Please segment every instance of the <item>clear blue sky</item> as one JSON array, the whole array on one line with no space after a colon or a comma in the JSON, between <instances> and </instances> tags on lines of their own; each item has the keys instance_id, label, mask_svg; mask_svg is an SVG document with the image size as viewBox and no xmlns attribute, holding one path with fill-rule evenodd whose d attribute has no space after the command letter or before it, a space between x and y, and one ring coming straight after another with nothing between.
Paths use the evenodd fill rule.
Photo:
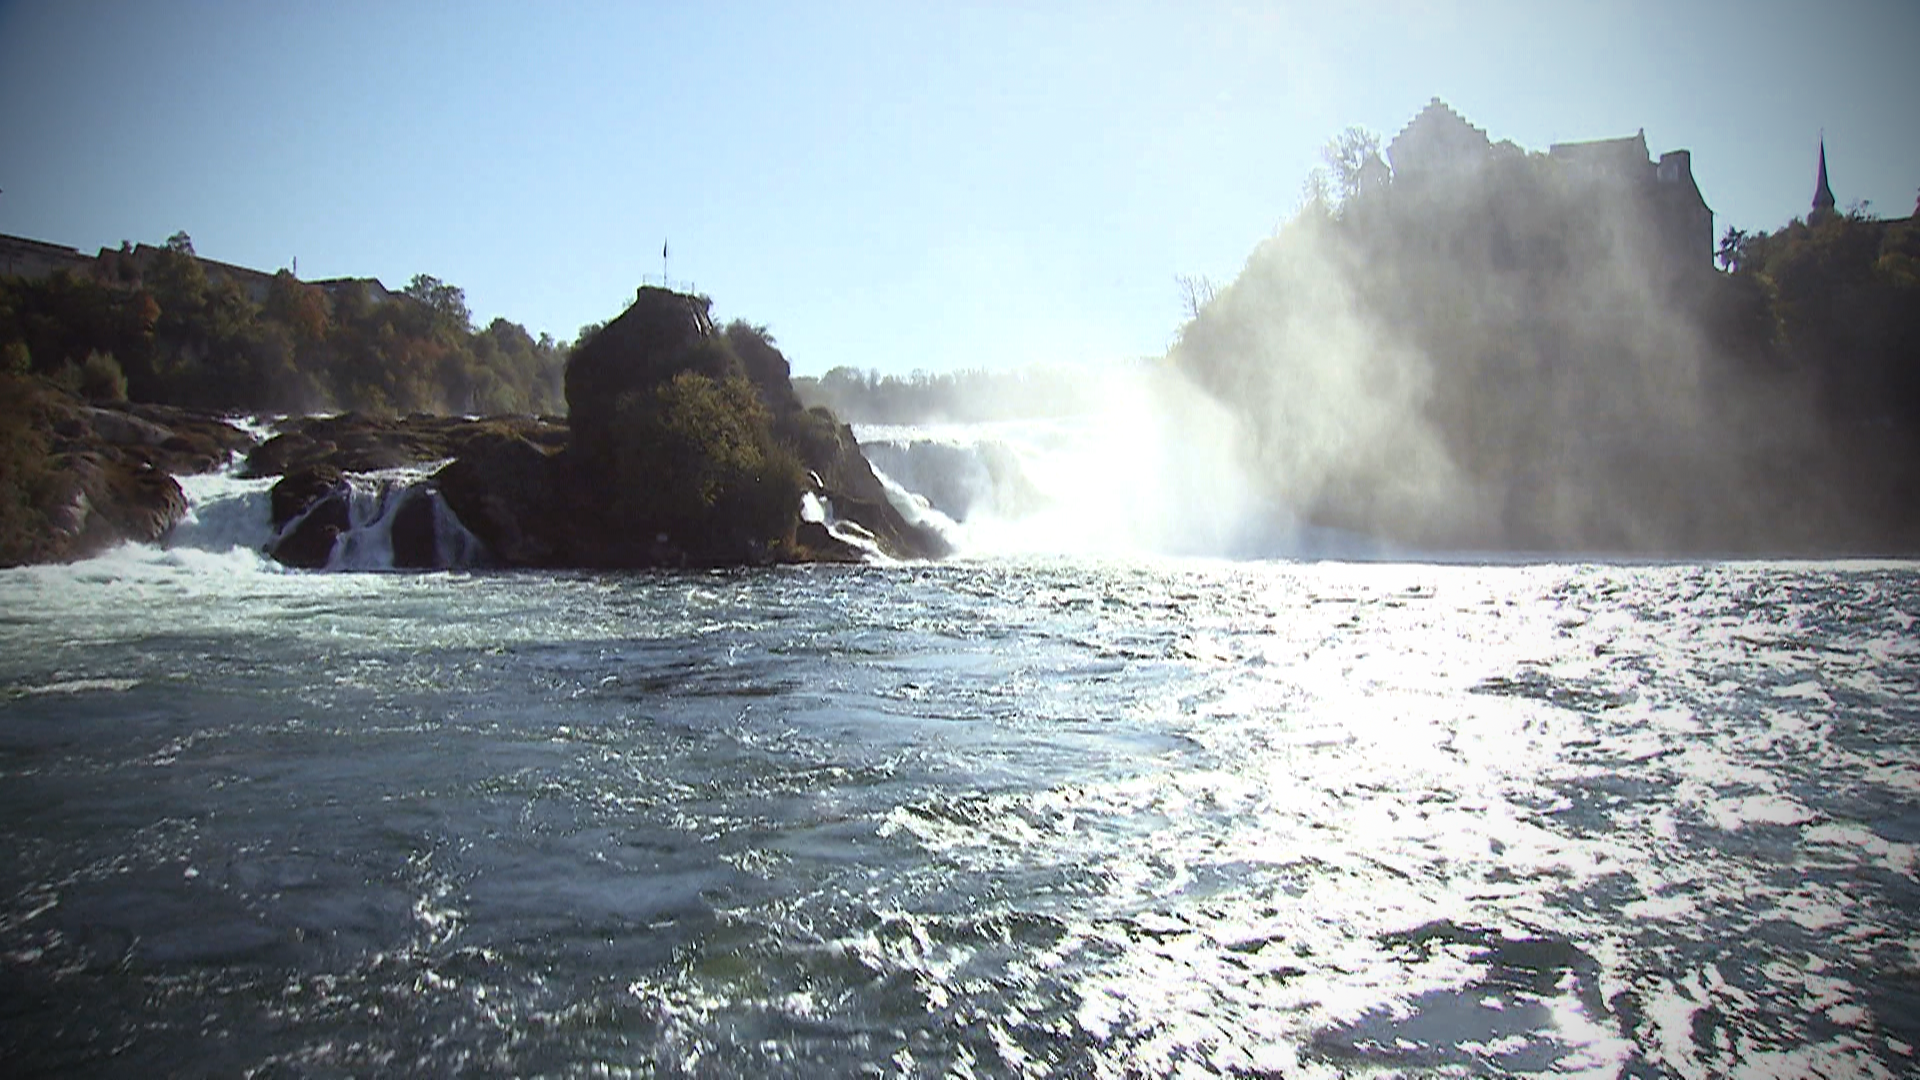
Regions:
<instances>
[{"instance_id":1,"label":"clear blue sky","mask_svg":"<svg viewBox=\"0 0 1920 1080\"><path fill-rule=\"evenodd\" d=\"M301 277L377 276L396 288L421 271L463 287L479 322L499 314L561 338L618 312L671 240L671 273L713 296L717 316L767 323L802 374L843 364L897 371L1133 357L1163 352L1182 317L1176 273L1231 279L1256 243L1292 212L1320 145L1350 123L1390 136L1436 94L1491 134L1528 146L1645 132L1654 152L1687 147L1717 225L1769 230L1806 211L1823 127L1837 197L1895 217L1911 213L1920 179L1920 1L1874 2L1288 4L1284 3L710 3L102 2L0 2L0 232L92 249L189 231L202 256L272 270L298 259Z\"/></svg>"}]
</instances>

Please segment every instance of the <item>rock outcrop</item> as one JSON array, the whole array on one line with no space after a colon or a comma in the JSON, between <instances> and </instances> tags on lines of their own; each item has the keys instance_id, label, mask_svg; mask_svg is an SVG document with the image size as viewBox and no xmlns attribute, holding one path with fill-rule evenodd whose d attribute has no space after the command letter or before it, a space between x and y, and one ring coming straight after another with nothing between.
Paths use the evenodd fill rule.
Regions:
<instances>
[{"instance_id":1,"label":"rock outcrop","mask_svg":"<svg viewBox=\"0 0 1920 1080\"><path fill-rule=\"evenodd\" d=\"M275 435L249 453L243 472L251 477L283 475L322 463L346 472L366 473L454 459L482 440L515 436L554 449L567 443L569 428L563 421L522 416L476 418L416 415L398 419L379 419L353 413L330 416L295 418L281 423Z\"/></svg>"},{"instance_id":2,"label":"rock outcrop","mask_svg":"<svg viewBox=\"0 0 1920 1080\"><path fill-rule=\"evenodd\" d=\"M828 533L800 529L798 495L806 489L831 504L838 519L862 526L885 554L903 558L937 557L948 553L940 537L907 521L895 510L848 429L823 410L806 411L792 388L789 363L763 331L738 322L722 330L713 326L706 298L642 287L629 309L582 344L569 361L565 382L573 437L566 451L545 461L546 483L530 494L528 510L544 509L578 525L574 555L589 565L631 566L855 558L859 551ZM673 461L678 444L656 453L640 425L658 423L663 441L675 434L675 420L653 412L666 399L699 403L710 426L727 428L725 439L713 439L711 454L745 462L705 496L709 510L691 527L689 513L667 495L637 499L632 493L669 482L669 477L635 468L636 462ZM763 493L754 484L777 485L780 469L797 465L796 488ZM791 495L774 516L756 512L755 496L780 497ZM730 387L744 384L758 401L757 408L744 408ZM539 465L521 450L517 467L531 470ZM542 548L563 542L549 536L536 543Z\"/></svg>"},{"instance_id":3,"label":"rock outcrop","mask_svg":"<svg viewBox=\"0 0 1920 1080\"><path fill-rule=\"evenodd\" d=\"M43 379L11 375L0 377L0 565L69 561L89 557L123 542L158 542L185 516L188 504L174 476L205 472L225 465L233 454L253 444L252 436L219 418L182 409L123 403L91 404Z\"/></svg>"}]
</instances>

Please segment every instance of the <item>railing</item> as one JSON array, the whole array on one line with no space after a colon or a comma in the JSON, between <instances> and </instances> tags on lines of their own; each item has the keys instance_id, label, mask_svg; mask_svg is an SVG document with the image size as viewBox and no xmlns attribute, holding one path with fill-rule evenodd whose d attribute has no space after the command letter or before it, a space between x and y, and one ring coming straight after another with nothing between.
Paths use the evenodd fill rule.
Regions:
<instances>
[{"instance_id":1,"label":"railing","mask_svg":"<svg viewBox=\"0 0 1920 1080\"><path fill-rule=\"evenodd\" d=\"M697 295L697 284L690 280L678 279L673 279L664 274L660 275L649 275L641 275L640 282L641 286L653 286L688 295Z\"/></svg>"}]
</instances>

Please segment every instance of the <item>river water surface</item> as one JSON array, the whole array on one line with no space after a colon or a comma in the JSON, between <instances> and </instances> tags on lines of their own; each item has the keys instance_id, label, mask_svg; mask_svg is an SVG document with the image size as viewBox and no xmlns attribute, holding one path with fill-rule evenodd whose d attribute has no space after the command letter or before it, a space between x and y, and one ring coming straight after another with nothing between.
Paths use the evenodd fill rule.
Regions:
<instances>
[{"instance_id":1,"label":"river water surface","mask_svg":"<svg viewBox=\"0 0 1920 1080\"><path fill-rule=\"evenodd\" d=\"M1920 572L1913 564L1457 565L1027 559L710 574L302 574L277 571L246 551L128 549L86 564L0 572L0 1043L10 1074L1277 1075L1901 1076L1920 1070Z\"/></svg>"}]
</instances>

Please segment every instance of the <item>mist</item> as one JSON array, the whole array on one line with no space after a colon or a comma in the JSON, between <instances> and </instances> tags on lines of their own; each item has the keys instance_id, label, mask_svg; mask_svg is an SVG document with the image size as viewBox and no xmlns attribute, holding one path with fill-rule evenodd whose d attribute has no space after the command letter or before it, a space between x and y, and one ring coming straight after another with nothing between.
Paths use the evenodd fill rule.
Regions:
<instances>
[{"instance_id":1,"label":"mist","mask_svg":"<svg viewBox=\"0 0 1920 1080\"><path fill-rule=\"evenodd\" d=\"M1298 518L1422 549L1661 554L1797 550L1847 532L1844 509L1815 483L1829 454L1803 382L1755 348L1740 355L1742 327L1725 277L1712 269L1709 233L1675 218L1667 191L1633 176L1516 150L1466 167L1348 187L1340 203L1317 198L1254 252L1242 273L1187 324L1172 355L1177 368L1235 411L1245 438L1239 463L1269 500Z\"/></svg>"},{"instance_id":2,"label":"mist","mask_svg":"<svg viewBox=\"0 0 1920 1080\"><path fill-rule=\"evenodd\" d=\"M1839 321L1817 303L1786 309L1771 281L1715 270L1711 218L1683 150L1652 159L1642 136L1529 151L1492 143L1437 102L1429 107L1453 145L1403 148L1399 170L1388 169L1374 140L1352 130L1328 146L1329 169L1310 180L1305 205L1256 248L1231 283L1192 291L1193 313L1164 359L1066 371L881 380L832 373L810 389L859 422L870 459L948 525L961 551L1130 552L1239 556L1543 554L1647 557L1882 552L1911 545L1916 526L1905 499L1910 418L1888 403L1900 352L1810 344L1788 319ZM1878 228L1855 217L1821 228ZM1900 312L1902 293L1888 292L1879 306Z\"/></svg>"}]
</instances>

